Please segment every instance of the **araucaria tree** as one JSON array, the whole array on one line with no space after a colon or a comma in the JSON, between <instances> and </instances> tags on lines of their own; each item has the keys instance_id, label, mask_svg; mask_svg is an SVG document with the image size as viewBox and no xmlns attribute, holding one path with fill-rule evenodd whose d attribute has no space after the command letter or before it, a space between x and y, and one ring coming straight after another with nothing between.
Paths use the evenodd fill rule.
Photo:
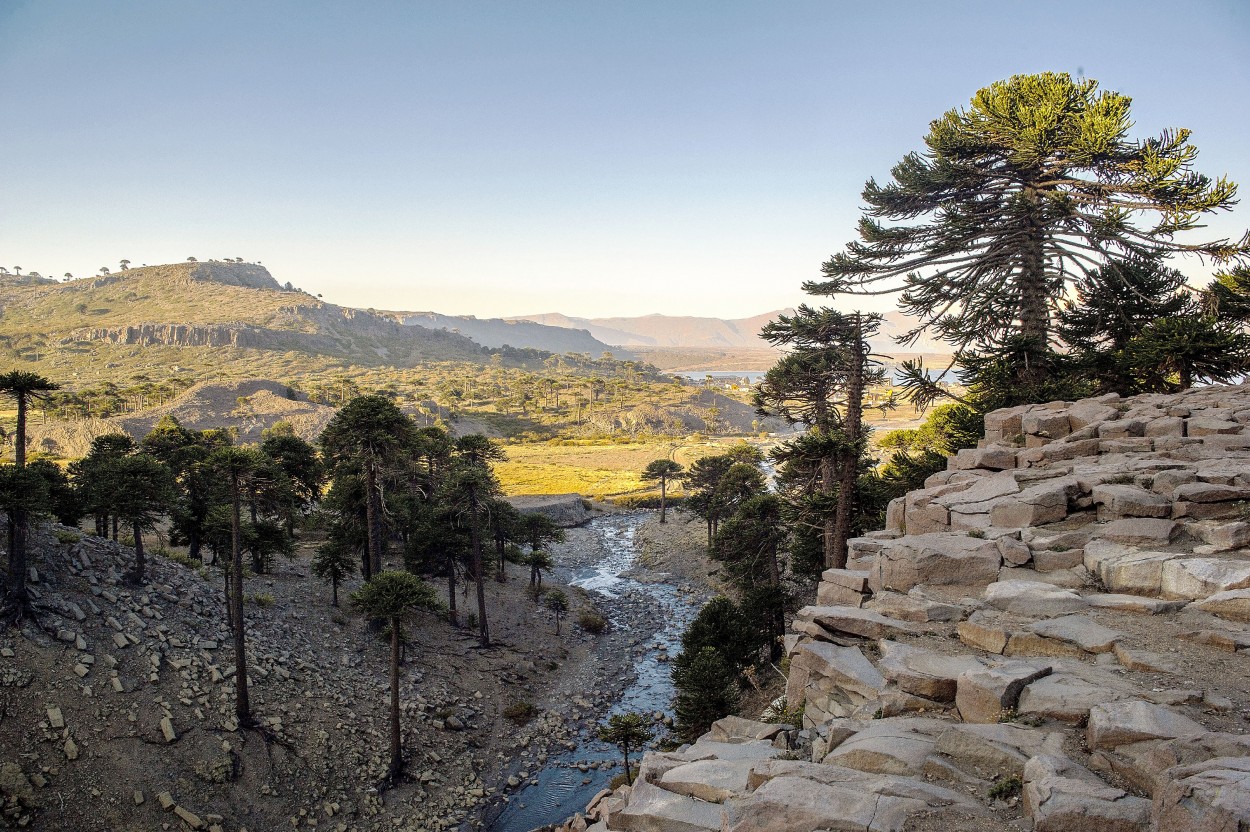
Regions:
<instances>
[{"instance_id":1,"label":"araucaria tree","mask_svg":"<svg viewBox=\"0 0 1250 832\"><path fill-rule=\"evenodd\" d=\"M862 194L867 210L859 224L859 239L823 264L824 280L806 283L805 288L816 295L901 293L900 308L920 322L902 341L909 344L926 328L960 349L1020 339L1024 359L1015 370L1023 380L1044 372L1053 316L1073 280L1114 260L1189 252L1221 262L1250 254L1250 233L1234 241L1182 242L1180 235L1199 227L1205 215L1232 207L1237 187L1225 178L1213 180L1193 170L1197 152L1186 129L1169 130L1154 138L1130 139L1130 97L1099 89L1097 82L1060 73L1015 76L978 91L966 108L951 110L931 124L924 153L910 152L894 169L886 185L869 179Z\"/></svg>"},{"instance_id":2,"label":"araucaria tree","mask_svg":"<svg viewBox=\"0 0 1250 832\"><path fill-rule=\"evenodd\" d=\"M482 552L483 508L502 490L490 467L490 463L505 458L503 451L488 438L480 434L470 434L457 440L454 459L448 476L443 485L442 496L457 510L464 514L469 524L471 547L471 568L476 587L478 614L479 641L484 646L489 645L490 640L485 599L485 569Z\"/></svg>"},{"instance_id":3,"label":"araucaria tree","mask_svg":"<svg viewBox=\"0 0 1250 832\"><path fill-rule=\"evenodd\" d=\"M884 380L884 372L870 353L869 340L880 329L880 314L844 313L826 308L814 309L803 304L792 317L783 315L763 327L762 336L773 343L791 350L764 376L753 398L760 414L777 415L809 429L803 436L783 446L777 457L793 470L801 468L810 472L808 488L800 490L801 501L793 506L799 523L821 525L825 567L845 567L859 468L867 444L862 415L865 391Z\"/></svg>"},{"instance_id":4,"label":"araucaria tree","mask_svg":"<svg viewBox=\"0 0 1250 832\"><path fill-rule=\"evenodd\" d=\"M679 480L684 471L684 467L672 460L664 459L657 459L648 464L641 475L643 481L658 481L661 489L660 516L660 523L666 523L666 501L667 483Z\"/></svg>"},{"instance_id":5,"label":"araucaria tree","mask_svg":"<svg viewBox=\"0 0 1250 832\"><path fill-rule=\"evenodd\" d=\"M33 612L26 582L28 573L27 548L30 508L24 501L15 501L9 513L9 558L6 590L3 606L3 621L10 623L19 623ZM16 407L16 427L14 435L15 469L21 473L26 466L26 423L28 407L32 400L42 399L47 393L59 389L59 385L38 374L17 370L0 374L0 393L14 400Z\"/></svg>"},{"instance_id":6,"label":"araucaria tree","mask_svg":"<svg viewBox=\"0 0 1250 832\"><path fill-rule=\"evenodd\" d=\"M365 488L365 513L366 553L362 563L362 571L366 581L381 569L386 535L384 528L382 489L385 469L399 461L404 451L411 448L415 439L416 426L390 399L379 395L367 395L353 398L331 420L320 437L320 443L327 461L334 465L336 478L351 471L360 476Z\"/></svg>"},{"instance_id":7,"label":"araucaria tree","mask_svg":"<svg viewBox=\"0 0 1250 832\"><path fill-rule=\"evenodd\" d=\"M629 757L630 749L639 750L652 738L652 730L648 718L639 712L610 715L608 722L599 726L597 733L600 740L616 746L622 751L627 782L631 786L633 774L630 768Z\"/></svg>"},{"instance_id":8,"label":"araucaria tree","mask_svg":"<svg viewBox=\"0 0 1250 832\"><path fill-rule=\"evenodd\" d=\"M440 605L434 591L419 578L409 573L400 571L386 571L378 574L351 596L353 605L367 616L388 621L390 629L390 757L388 780L393 785L402 774L403 766L399 697L399 668L402 622L417 610L423 609L435 611Z\"/></svg>"},{"instance_id":9,"label":"araucaria tree","mask_svg":"<svg viewBox=\"0 0 1250 832\"><path fill-rule=\"evenodd\" d=\"M208 463L226 482L230 500L231 542L231 562L226 567L230 577L227 603L229 607L235 656L236 718L240 726L250 726L252 721L247 680L245 625L243 617L241 515L242 498L252 479L267 467L268 461L258 450L230 447L215 451Z\"/></svg>"}]
</instances>

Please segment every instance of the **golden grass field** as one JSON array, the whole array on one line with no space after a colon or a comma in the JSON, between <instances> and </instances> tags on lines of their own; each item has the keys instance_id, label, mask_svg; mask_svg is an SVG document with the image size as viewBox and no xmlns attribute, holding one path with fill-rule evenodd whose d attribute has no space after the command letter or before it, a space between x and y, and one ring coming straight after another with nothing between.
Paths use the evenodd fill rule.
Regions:
<instances>
[{"instance_id":1,"label":"golden grass field","mask_svg":"<svg viewBox=\"0 0 1250 832\"><path fill-rule=\"evenodd\" d=\"M647 464L656 459L672 459L687 467L700 457L722 452L742 438L721 438L717 440L689 440L671 439L631 442L627 444L604 443L554 444L512 444L505 446L508 459L493 466L506 494L512 496L554 494L575 492L590 497L613 497L659 491L655 483L644 483L639 476Z\"/></svg>"}]
</instances>

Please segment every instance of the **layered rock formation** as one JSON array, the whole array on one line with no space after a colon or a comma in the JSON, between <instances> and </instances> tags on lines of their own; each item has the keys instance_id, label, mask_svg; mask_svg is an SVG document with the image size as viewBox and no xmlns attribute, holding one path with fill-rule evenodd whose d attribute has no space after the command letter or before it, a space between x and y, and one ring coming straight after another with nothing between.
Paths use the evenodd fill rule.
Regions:
<instances>
[{"instance_id":1,"label":"layered rock formation","mask_svg":"<svg viewBox=\"0 0 1250 832\"><path fill-rule=\"evenodd\" d=\"M824 572L816 603L799 611L785 645L789 664L786 704L802 707L802 726L772 726L731 718L690 747L645 757L637 784L603 796L567 829L760 832L933 829L1141 832L1250 829L1250 694L1245 685L1250 607L1250 386L1121 399L1117 396L996 411L987 416L985 442L952 457L948 469L890 506L888 528L852 542L849 567Z\"/></svg>"}]
</instances>

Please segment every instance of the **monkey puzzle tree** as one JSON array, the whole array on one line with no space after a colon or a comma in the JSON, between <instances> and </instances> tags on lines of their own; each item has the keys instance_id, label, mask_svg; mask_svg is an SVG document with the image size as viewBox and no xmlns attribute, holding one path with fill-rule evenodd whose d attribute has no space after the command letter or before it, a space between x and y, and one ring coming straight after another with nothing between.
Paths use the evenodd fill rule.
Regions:
<instances>
[{"instance_id":1,"label":"monkey puzzle tree","mask_svg":"<svg viewBox=\"0 0 1250 832\"><path fill-rule=\"evenodd\" d=\"M481 434L469 434L456 441L455 458L443 487L442 494L451 504L467 513L471 544L471 566L476 588L478 615L479 639L483 647L490 644L485 597L485 571L482 553L482 507L500 493L500 486L490 467L490 462L506 458L503 451L493 442Z\"/></svg>"},{"instance_id":2,"label":"monkey puzzle tree","mask_svg":"<svg viewBox=\"0 0 1250 832\"><path fill-rule=\"evenodd\" d=\"M365 504L367 549L363 564L363 574L367 581L381 568L385 534L383 526L382 485L384 468L397 462L406 450L411 448L415 439L415 426L390 399L379 395L366 395L353 398L328 423L319 440L327 460L344 472L351 470L359 473L365 486Z\"/></svg>"},{"instance_id":3,"label":"monkey puzzle tree","mask_svg":"<svg viewBox=\"0 0 1250 832\"><path fill-rule=\"evenodd\" d=\"M176 495L173 476L169 468L154 457L144 454L134 454L118 458L110 465L109 482L115 491L112 502L116 514L131 526L134 537L135 562L128 578L137 583L144 583L146 563L143 530L152 527L174 502Z\"/></svg>"},{"instance_id":4,"label":"monkey puzzle tree","mask_svg":"<svg viewBox=\"0 0 1250 832\"><path fill-rule=\"evenodd\" d=\"M243 615L241 521L241 501L249 481L268 466L269 460L256 449L229 447L216 450L207 462L225 481L229 490L231 531L231 562L225 569L229 577L227 603L229 607L235 657L236 717L240 726L250 726L252 721L247 680L245 625Z\"/></svg>"},{"instance_id":5,"label":"monkey puzzle tree","mask_svg":"<svg viewBox=\"0 0 1250 832\"><path fill-rule=\"evenodd\" d=\"M1011 335L1023 340L1025 361L1016 371L1023 378L1045 372L1053 315L1072 280L1117 258L1190 252L1224 262L1250 253L1250 233L1235 241L1179 242L1177 236L1199 227L1204 215L1232 207L1237 187L1225 178L1213 180L1192 170L1197 154L1187 129L1167 130L1157 137L1130 140L1130 97L1098 88L1097 82L1060 73L1013 76L976 92L967 108L951 110L931 123L924 153L910 153L893 169L891 181L883 185L870 178L862 194L868 209L859 224L859 239L823 264L824 279L803 285L813 294L900 294L900 308L920 323L900 340L910 344L927 328L958 348L1002 343Z\"/></svg>"},{"instance_id":6,"label":"monkey puzzle tree","mask_svg":"<svg viewBox=\"0 0 1250 832\"><path fill-rule=\"evenodd\" d=\"M352 603L360 611L371 618L387 620L390 628L390 757L388 780L393 785L403 773L403 765L399 697L399 668L402 622L419 609L437 611L440 605L434 591L419 578L407 572L399 571L382 571L352 595Z\"/></svg>"},{"instance_id":7,"label":"monkey puzzle tree","mask_svg":"<svg viewBox=\"0 0 1250 832\"><path fill-rule=\"evenodd\" d=\"M567 596L563 591L556 589L551 589L543 597L545 606L553 613L556 625L556 634L560 635L560 626L562 619L569 609L569 605Z\"/></svg>"},{"instance_id":8,"label":"monkey puzzle tree","mask_svg":"<svg viewBox=\"0 0 1250 832\"><path fill-rule=\"evenodd\" d=\"M5 623L19 623L33 612L26 584L28 572L27 547L30 506L25 500L17 500L12 504L9 516L9 557L6 593L2 610ZM20 473L26 466L26 424L28 407L31 401L43 399L48 393L59 389L60 385L38 374L17 370L0 374L0 393L13 399L16 405L16 424L14 436L15 469Z\"/></svg>"},{"instance_id":9,"label":"monkey puzzle tree","mask_svg":"<svg viewBox=\"0 0 1250 832\"><path fill-rule=\"evenodd\" d=\"M601 741L617 746L623 754L624 766L628 784L632 785L632 773L629 761L630 749L641 749L652 737L651 725L645 715L635 712L611 715L607 723L598 726L597 735Z\"/></svg>"},{"instance_id":10,"label":"monkey puzzle tree","mask_svg":"<svg viewBox=\"0 0 1250 832\"><path fill-rule=\"evenodd\" d=\"M660 523L666 523L666 492L668 481L679 481L681 476L685 469L675 461L667 459L657 459L648 464L641 475L643 481L659 481L661 490Z\"/></svg>"},{"instance_id":11,"label":"monkey puzzle tree","mask_svg":"<svg viewBox=\"0 0 1250 832\"><path fill-rule=\"evenodd\" d=\"M565 533L550 517L535 512L521 515L519 537L531 549L525 561L531 566L530 579L530 586L541 586L541 571L551 566L552 561L545 548L548 543L565 541Z\"/></svg>"},{"instance_id":12,"label":"monkey puzzle tree","mask_svg":"<svg viewBox=\"0 0 1250 832\"><path fill-rule=\"evenodd\" d=\"M881 314L843 313L827 308L814 309L802 304L793 316L782 315L762 328L762 336L774 344L792 350L767 372L753 398L760 414L781 416L791 422L804 424L810 429L804 436L782 448L785 455L809 454L822 500L814 504L823 518L823 548L826 567L841 568L847 560L846 542L850 535L856 480L866 444L862 419L864 394L872 385L884 382L884 371L872 356L868 339L877 334L882 318ZM836 492L836 503L828 510Z\"/></svg>"},{"instance_id":13,"label":"monkey puzzle tree","mask_svg":"<svg viewBox=\"0 0 1250 832\"><path fill-rule=\"evenodd\" d=\"M331 538L318 547L312 558L311 569L315 576L331 583L332 591L332 606L339 607L338 591L340 583L355 573L356 553L347 541L331 536Z\"/></svg>"}]
</instances>

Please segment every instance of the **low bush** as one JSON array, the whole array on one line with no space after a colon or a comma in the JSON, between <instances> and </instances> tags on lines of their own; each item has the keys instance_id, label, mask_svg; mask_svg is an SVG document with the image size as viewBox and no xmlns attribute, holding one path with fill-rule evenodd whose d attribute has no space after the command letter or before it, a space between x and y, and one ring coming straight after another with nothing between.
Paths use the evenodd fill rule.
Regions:
<instances>
[{"instance_id":1,"label":"low bush","mask_svg":"<svg viewBox=\"0 0 1250 832\"><path fill-rule=\"evenodd\" d=\"M273 605L276 599L271 593L257 593L248 598L249 602L258 607L263 608L267 608Z\"/></svg>"},{"instance_id":2,"label":"low bush","mask_svg":"<svg viewBox=\"0 0 1250 832\"><path fill-rule=\"evenodd\" d=\"M73 545L81 540L81 535L72 531L60 530L56 530L55 536L59 543L63 545Z\"/></svg>"},{"instance_id":3,"label":"low bush","mask_svg":"<svg viewBox=\"0 0 1250 832\"><path fill-rule=\"evenodd\" d=\"M608 622L606 618L596 610L592 609L584 609L579 612L577 619L577 624L583 629L593 634L600 634L607 628Z\"/></svg>"},{"instance_id":4,"label":"low bush","mask_svg":"<svg viewBox=\"0 0 1250 832\"><path fill-rule=\"evenodd\" d=\"M537 713L537 709L532 703L525 701L521 701L512 704L506 707L503 712L503 716L518 725L522 725L528 722L535 717Z\"/></svg>"}]
</instances>

